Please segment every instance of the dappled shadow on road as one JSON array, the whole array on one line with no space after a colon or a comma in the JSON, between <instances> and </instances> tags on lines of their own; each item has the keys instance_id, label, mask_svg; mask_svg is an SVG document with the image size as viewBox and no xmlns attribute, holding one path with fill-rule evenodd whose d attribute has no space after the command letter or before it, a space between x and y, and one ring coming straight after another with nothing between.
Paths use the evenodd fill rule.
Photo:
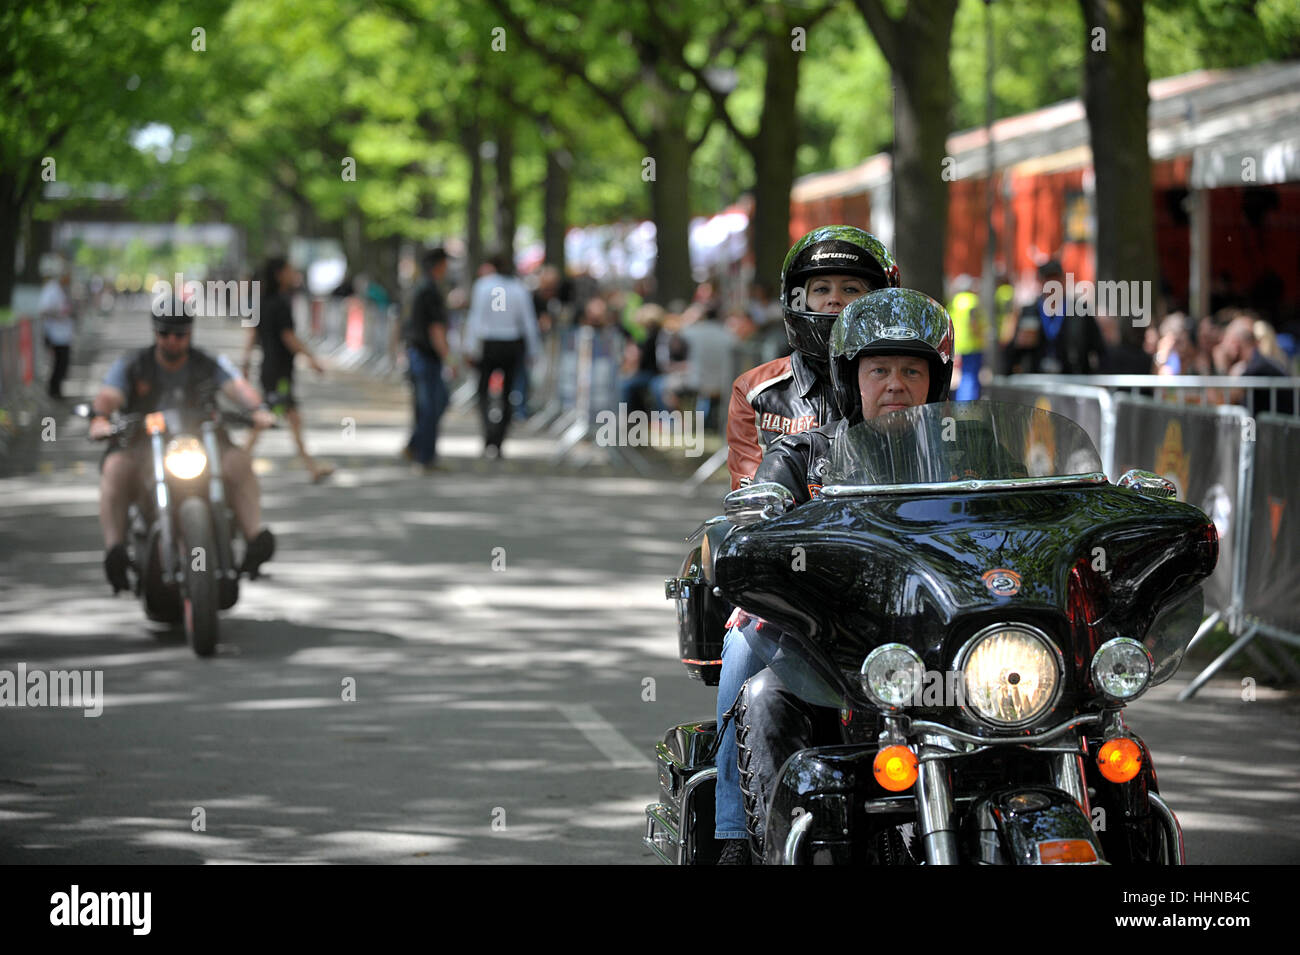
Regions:
<instances>
[{"instance_id":1,"label":"dappled shadow on road","mask_svg":"<svg viewBox=\"0 0 1300 955\"><path fill-rule=\"evenodd\" d=\"M1189 668L1175 685L1163 686L1127 710L1128 723L1150 746L1161 792L1181 820L1190 863L1300 863L1300 701L1289 699L1242 701L1239 693L1224 692L1222 680L1189 701L1177 702L1176 692L1195 672Z\"/></svg>"},{"instance_id":2,"label":"dappled shadow on road","mask_svg":"<svg viewBox=\"0 0 1300 955\"><path fill-rule=\"evenodd\" d=\"M0 667L103 670L104 713L89 720L75 709L31 708L0 710L0 862L438 861L640 861L641 808L655 796L652 742L669 724L710 712L713 692L687 680L675 658L675 617L661 586L680 561L683 536L715 508L707 498L682 500L672 485L643 481L456 474L426 479L377 463L350 486L313 486L291 478L265 481L265 511L280 540L270 579L244 584L239 604L223 618L219 653L198 661L182 642L157 640L134 601L106 597L91 499L73 481L51 483L38 512L0 509L0 529L22 548L6 555L0 602ZM645 758L642 764L620 763L576 727L564 705L582 703Z\"/></svg>"}]
</instances>

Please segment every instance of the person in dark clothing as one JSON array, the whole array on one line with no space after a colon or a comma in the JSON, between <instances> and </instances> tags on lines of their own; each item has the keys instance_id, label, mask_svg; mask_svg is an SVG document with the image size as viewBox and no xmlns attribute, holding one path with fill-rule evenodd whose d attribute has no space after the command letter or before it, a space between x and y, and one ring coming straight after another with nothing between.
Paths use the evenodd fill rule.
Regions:
<instances>
[{"instance_id":1,"label":"person in dark clothing","mask_svg":"<svg viewBox=\"0 0 1300 955\"><path fill-rule=\"evenodd\" d=\"M1052 260L1039 267L1038 277L1044 288L1035 301L1022 309L1017 325L1015 336L1004 357L1006 372L1076 375L1098 373L1106 350L1105 343L1096 319L1090 314L1079 314L1062 300L1059 305L1052 302L1054 297L1048 287L1050 283L1064 284L1064 272L1059 262Z\"/></svg>"},{"instance_id":2,"label":"person in dark clothing","mask_svg":"<svg viewBox=\"0 0 1300 955\"><path fill-rule=\"evenodd\" d=\"M1285 377L1287 371L1260 353L1254 331L1254 321L1249 317L1240 317L1233 320L1225 332L1220 354L1230 368L1230 374L1242 377ZM1230 395L1231 403L1245 405L1253 415L1268 411L1289 415L1294 413L1294 399L1291 391L1280 389L1275 392L1276 402L1272 402L1269 388L1255 388L1248 395L1244 389L1233 389Z\"/></svg>"},{"instance_id":3,"label":"person in dark clothing","mask_svg":"<svg viewBox=\"0 0 1300 955\"><path fill-rule=\"evenodd\" d=\"M293 323L291 296L300 279L297 272L286 258L277 256L267 260L261 275L261 297L258 321L249 331L240 368L247 377L254 343L260 347L262 354L260 381L267 405L277 415L283 415L289 423L295 444L314 482L319 482L333 473L333 466L316 460L307 452L303 438L301 416L293 390L294 358L301 353L318 374L324 374L324 367L296 334ZM262 429L253 429L246 450L251 453Z\"/></svg>"},{"instance_id":4,"label":"person in dark clothing","mask_svg":"<svg viewBox=\"0 0 1300 955\"><path fill-rule=\"evenodd\" d=\"M406 457L421 466L426 473L443 469L438 463L436 449L440 419L446 410L449 394L442 374L449 355L447 332L448 322L444 297L438 283L445 278L448 266L446 251L440 247L425 253L421 261L425 280L416 292L406 326L406 337L410 375L414 391L416 412L413 432L404 451Z\"/></svg>"}]
</instances>

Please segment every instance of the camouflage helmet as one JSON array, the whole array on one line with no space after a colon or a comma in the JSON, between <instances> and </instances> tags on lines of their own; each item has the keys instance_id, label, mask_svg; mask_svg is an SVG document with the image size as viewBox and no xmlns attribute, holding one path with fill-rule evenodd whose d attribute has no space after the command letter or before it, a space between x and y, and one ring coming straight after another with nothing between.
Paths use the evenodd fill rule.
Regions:
<instances>
[{"instance_id":1,"label":"camouflage helmet","mask_svg":"<svg viewBox=\"0 0 1300 955\"><path fill-rule=\"evenodd\" d=\"M954 328L949 314L941 304L923 293L912 289L890 288L870 293L846 305L833 324L829 345L830 375L833 396L841 414L848 419L861 418L862 412L857 367L859 358L871 355L910 355L925 359L929 365L929 387L926 403L946 400L951 383L954 355Z\"/></svg>"}]
</instances>

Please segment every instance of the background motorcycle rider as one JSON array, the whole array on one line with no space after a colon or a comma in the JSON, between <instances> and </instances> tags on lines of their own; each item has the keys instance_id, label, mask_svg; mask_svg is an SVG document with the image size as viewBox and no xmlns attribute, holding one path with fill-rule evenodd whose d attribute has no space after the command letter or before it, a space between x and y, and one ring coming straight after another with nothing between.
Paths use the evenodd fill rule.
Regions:
<instances>
[{"instance_id":1,"label":"background motorcycle rider","mask_svg":"<svg viewBox=\"0 0 1300 955\"><path fill-rule=\"evenodd\" d=\"M94 401L89 436L97 440L110 437L113 429L108 416L117 411L132 414L174 409L199 413L210 409L218 391L252 412L256 428L272 426L275 417L262 405L260 395L224 356L214 357L191 346L193 317L182 315L153 318L155 344L119 358L110 368ZM129 588L125 540L128 506L152 477L148 446L141 428L129 443L115 437L101 463L100 520L105 546L105 573L115 593ZM222 430L218 435L223 450L221 465L228 500L248 544L243 570L251 572L272 556L275 542L271 530L261 527L260 493L248 453L233 446Z\"/></svg>"},{"instance_id":2,"label":"background motorcycle rider","mask_svg":"<svg viewBox=\"0 0 1300 955\"><path fill-rule=\"evenodd\" d=\"M832 395L843 418L839 422L778 442L765 457L754 478L755 482L775 481L788 488L800 504L819 493L833 440L854 424L922 404L946 400L952 378L954 334L952 322L944 307L919 291L887 288L847 305L834 324L829 351ZM808 705L787 690L771 669L764 669L747 682L738 713L740 782L754 809L754 834L761 839L768 801L780 767L790 755L835 728L836 711ZM740 611L738 623L742 636L752 629L774 627Z\"/></svg>"},{"instance_id":3,"label":"background motorcycle rider","mask_svg":"<svg viewBox=\"0 0 1300 955\"><path fill-rule=\"evenodd\" d=\"M885 246L868 232L844 224L820 227L804 235L788 252L781 274L780 304L793 354L756 367L738 377L733 385L727 423L728 463L734 489L750 481L762 460L764 449L782 438L832 423L839 416L831 396L827 360L830 330L837 316L847 304L873 290L898 286L899 269ZM718 779L715 794L715 838L724 841L719 864L743 863L748 857L743 802L738 775L734 725L723 717L734 703L744 682L764 665L730 624L724 642L717 700L718 725L723 728L717 751Z\"/></svg>"}]
</instances>

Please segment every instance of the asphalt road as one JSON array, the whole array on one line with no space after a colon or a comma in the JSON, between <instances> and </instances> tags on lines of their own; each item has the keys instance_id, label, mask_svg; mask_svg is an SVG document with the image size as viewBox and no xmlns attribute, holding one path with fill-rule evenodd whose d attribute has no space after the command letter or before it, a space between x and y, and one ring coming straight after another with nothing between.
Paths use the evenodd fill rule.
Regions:
<instances>
[{"instance_id":1,"label":"asphalt road","mask_svg":"<svg viewBox=\"0 0 1300 955\"><path fill-rule=\"evenodd\" d=\"M401 383L335 372L321 379L301 374L311 448L340 466L331 482L314 486L292 459L287 432L270 434L257 448L266 519L279 538L270 578L244 585L238 605L223 617L219 655L200 661L175 637L154 634L135 601L107 596L97 522L96 449L84 440L84 423L61 420L34 473L0 481L0 668L103 670L104 706L99 718L60 708L0 708L0 863L434 862L445 863L642 863L653 859L640 845L644 805L657 796L652 746L670 724L711 715L714 691L688 679L676 659L675 616L661 585L681 561L683 536L717 509L722 483L684 496L677 480L560 472L547 466L548 440L526 436L507 444L506 462L482 462L472 419L453 413L444 447L453 470L431 477L414 474L394 458L405 439L410 400ZM1190 704L1173 701L1181 676L1129 709L1128 719L1153 748L1162 791L1183 820L1191 862L1300 863L1300 708L1295 699L1259 687L1255 702L1242 702L1238 679L1217 681ZM90 390L113 354L148 337L141 320L114 318L92 337L96 361L75 368L70 392ZM199 346L235 347L238 329L200 329Z\"/></svg>"}]
</instances>

